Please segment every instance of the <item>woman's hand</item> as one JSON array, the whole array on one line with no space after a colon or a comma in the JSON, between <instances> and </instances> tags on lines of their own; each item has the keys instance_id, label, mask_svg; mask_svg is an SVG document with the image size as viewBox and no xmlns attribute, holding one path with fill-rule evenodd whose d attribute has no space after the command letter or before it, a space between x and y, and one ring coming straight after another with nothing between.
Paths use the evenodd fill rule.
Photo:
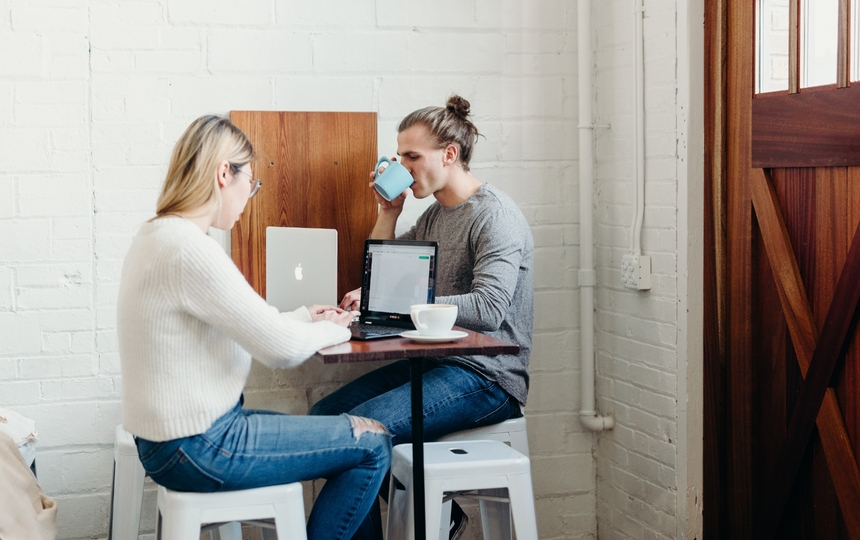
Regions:
<instances>
[{"instance_id":1,"label":"woman's hand","mask_svg":"<svg viewBox=\"0 0 860 540\"><path fill-rule=\"evenodd\" d=\"M340 308L347 310L356 310L360 307L361 292L360 288L349 292L345 295L340 304Z\"/></svg>"},{"instance_id":2,"label":"woman's hand","mask_svg":"<svg viewBox=\"0 0 860 540\"><path fill-rule=\"evenodd\" d=\"M314 305L307 308L314 323L315 322L326 320L343 326L348 327L354 317L358 316L357 312L346 311L336 306L324 305Z\"/></svg>"}]
</instances>

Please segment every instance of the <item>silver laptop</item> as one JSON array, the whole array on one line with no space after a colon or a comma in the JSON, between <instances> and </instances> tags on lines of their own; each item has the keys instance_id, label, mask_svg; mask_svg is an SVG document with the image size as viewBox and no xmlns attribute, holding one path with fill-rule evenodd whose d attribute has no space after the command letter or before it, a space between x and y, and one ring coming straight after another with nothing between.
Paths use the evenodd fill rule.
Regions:
<instances>
[{"instance_id":1,"label":"silver laptop","mask_svg":"<svg viewBox=\"0 0 860 540\"><path fill-rule=\"evenodd\" d=\"M300 228L288 227L268 227L266 231L266 301L282 312L294 310L302 306L317 304L337 305L337 231L333 229Z\"/></svg>"}]
</instances>

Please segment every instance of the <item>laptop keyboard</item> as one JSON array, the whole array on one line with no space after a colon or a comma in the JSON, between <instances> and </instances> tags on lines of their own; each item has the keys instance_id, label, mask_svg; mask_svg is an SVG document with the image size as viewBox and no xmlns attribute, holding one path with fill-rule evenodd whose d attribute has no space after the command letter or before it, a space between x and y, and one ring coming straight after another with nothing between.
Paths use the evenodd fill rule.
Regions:
<instances>
[{"instance_id":1,"label":"laptop keyboard","mask_svg":"<svg viewBox=\"0 0 860 540\"><path fill-rule=\"evenodd\" d=\"M398 335L405 331L403 328L375 325L360 323L354 323L350 326L350 330L354 332L363 332L381 335Z\"/></svg>"}]
</instances>

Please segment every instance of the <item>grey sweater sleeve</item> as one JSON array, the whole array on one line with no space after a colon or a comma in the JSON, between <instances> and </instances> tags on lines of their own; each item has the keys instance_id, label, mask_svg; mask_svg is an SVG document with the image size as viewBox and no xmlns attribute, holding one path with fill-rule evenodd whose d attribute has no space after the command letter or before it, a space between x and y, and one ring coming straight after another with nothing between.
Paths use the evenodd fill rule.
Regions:
<instances>
[{"instance_id":1,"label":"grey sweater sleeve","mask_svg":"<svg viewBox=\"0 0 860 540\"><path fill-rule=\"evenodd\" d=\"M474 222L469 233L469 240L474 256L473 277L470 292L463 294L437 297L435 302L454 304L458 305L458 314L457 325L483 332L493 332L499 329L511 306L517 285L520 266L526 249L522 227L526 226L519 217L506 209L496 209L491 212L487 212Z\"/></svg>"}]
</instances>

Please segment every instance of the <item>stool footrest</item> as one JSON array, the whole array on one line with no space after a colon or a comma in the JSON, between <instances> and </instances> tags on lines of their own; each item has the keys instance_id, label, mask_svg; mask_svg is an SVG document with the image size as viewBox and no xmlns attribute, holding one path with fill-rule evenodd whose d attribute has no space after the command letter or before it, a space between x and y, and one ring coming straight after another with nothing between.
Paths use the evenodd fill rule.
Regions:
<instances>
[{"instance_id":1,"label":"stool footrest","mask_svg":"<svg viewBox=\"0 0 860 540\"><path fill-rule=\"evenodd\" d=\"M473 500L506 503L510 503L510 498L506 497L491 496L473 492L452 492L450 493L446 493L443 498L443 503L447 502L456 498L461 499L469 499Z\"/></svg>"},{"instance_id":2,"label":"stool footrest","mask_svg":"<svg viewBox=\"0 0 860 540\"><path fill-rule=\"evenodd\" d=\"M203 532L207 532L214 529L219 528L224 525L231 522L219 522L217 523L211 523L203 525L201 525L201 533Z\"/></svg>"},{"instance_id":3,"label":"stool footrest","mask_svg":"<svg viewBox=\"0 0 860 540\"><path fill-rule=\"evenodd\" d=\"M277 529L273 519L269 519L267 520L242 520L238 523L269 529ZM229 523L234 523L232 522L215 522L213 523L209 523L201 526L201 532L206 532L223 526Z\"/></svg>"},{"instance_id":4,"label":"stool footrest","mask_svg":"<svg viewBox=\"0 0 860 540\"><path fill-rule=\"evenodd\" d=\"M273 520L253 520L241 521L244 523L266 529L276 529L276 526Z\"/></svg>"}]
</instances>

